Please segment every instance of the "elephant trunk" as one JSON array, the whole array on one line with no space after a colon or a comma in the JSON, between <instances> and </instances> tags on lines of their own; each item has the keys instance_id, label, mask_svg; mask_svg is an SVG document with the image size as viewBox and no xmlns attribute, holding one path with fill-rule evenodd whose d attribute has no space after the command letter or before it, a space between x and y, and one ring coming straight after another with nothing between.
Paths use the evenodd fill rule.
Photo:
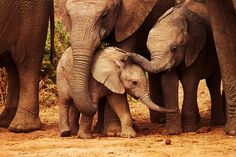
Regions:
<instances>
[{"instance_id":1,"label":"elephant trunk","mask_svg":"<svg viewBox=\"0 0 236 157\"><path fill-rule=\"evenodd\" d=\"M145 104L149 109L156 111L161 112L173 113L178 111L178 109L169 109L161 107L154 103L151 99L147 91L145 91L140 98L140 99L144 105Z\"/></svg>"},{"instance_id":2,"label":"elephant trunk","mask_svg":"<svg viewBox=\"0 0 236 157\"><path fill-rule=\"evenodd\" d=\"M144 57L138 54L134 53L127 53L129 60L130 60L135 63L139 65L146 71L150 73L157 73L162 71L167 70L167 64L168 64L167 62L160 59L160 57L157 57L151 56L151 61L150 61ZM161 57L163 58L162 55Z\"/></svg>"},{"instance_id":3,"label":"elephant trunk","mask_svg":"<svg viewBox=\"0 0 236 157\"><path fill-rule=\"evenodd\" d=\"M72 19L72 26L71 37L70 42L73 54L73 59L72 80L72 97L75 105L77 109L81 112L86 115L92 115L96 113L97 109L97 104L94 104L90 96L89 89L88 85L93 56L95 50L100 42L99 34L98 36L95 31L90 31L94 29L92 29L90 23L86 24L77 21L89 21L88 19L84 20L80 19Z\"/></svg>"}]
</instances>

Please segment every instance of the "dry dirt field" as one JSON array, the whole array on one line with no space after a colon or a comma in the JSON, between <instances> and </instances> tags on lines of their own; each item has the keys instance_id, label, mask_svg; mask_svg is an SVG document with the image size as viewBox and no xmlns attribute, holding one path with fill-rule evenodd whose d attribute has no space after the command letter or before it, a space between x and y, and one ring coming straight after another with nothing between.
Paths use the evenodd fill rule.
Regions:
<instances>
[{"instance_id":1,"label":"dry dirt field","mask_svg":"<svg viewBox=\"0 0 236 157\"><path fill-rule=\"evenodd\" d=\"M149 157L153 156L158 157L210 157L214 156L219 157L236 157L236 137L225 136L223 130L223 126L216 126L212 127L209 122L210 120L210 104L209 95L205 85L202 81L198 93L199 96L198 101L200 106L202 131L188 133L184 133L180 135L171 136L163 134L163 125L151 124L149 120L149 114L147 108L141 104L131 104L131 111L137 127L138 136L136 138L128 139L117 137L103 137L100 135L95 135L95 138L86 140L75 137L63 138L58 135L58 109L57 107L41 109L40 115L41 119L44 124L41 130L26 134L26 133L17 134L8 132L7 129L0 128L0 157L12 157L16 156L23 157L46 157L44 156L52 157L67 156L84 157L88 156L90 157L97 156L95 157L129 156L140 157L142 156ZM165 145L164 139L171 138L171 145ZM182 93L180 93L180 98L182 98Z\"/></svg>"}]
</instances>

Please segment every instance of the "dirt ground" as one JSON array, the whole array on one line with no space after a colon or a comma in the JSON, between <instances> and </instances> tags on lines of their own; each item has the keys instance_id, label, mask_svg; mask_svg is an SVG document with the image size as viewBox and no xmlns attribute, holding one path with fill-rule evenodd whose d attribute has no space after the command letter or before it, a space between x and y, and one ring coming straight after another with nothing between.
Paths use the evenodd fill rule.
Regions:
<instances>
[{"instance_id":1,"label":"dirt ground","mask_svg":"<svg viewBox=\"0 0 236 157\"><path fill-rule=\"evenodd\" d=\"M46 108L41 109L40 114L41 119L44 124L41 130L30 133L11 133L6 129L0 128L0 157L12 157L16 156L33 157L40 157L77 156L75 157L84 156L97 156L101 157L108 156L108 157L115 156L134 156L140 157L144 156L152 157L150 156L167 157L169 156L174 157L207 157L218 156L236 157L236 138L234 137L224 135L223 126L216 126L212 127L209 122L210 120L210 105L209 94L205 85L205 83L201 82L198 94L198 99L202 119L201 122L201 130L197 132L185 133L178 135L171 136L163 134L163 125L151 124L149 120L149 113L146 107L141 104L131 104L131 111L137 127L138 136L135 138L129 139L117 137L104 137L100 135L95 135L94 139L79 139L76 137L71 137L65 138L59 137L58 128L58 107ZM169 137L171 140L171 145L166 145L164 141ZM180 94L180 98L182 98L182 91Z\"/></svg>"}]
</instances>

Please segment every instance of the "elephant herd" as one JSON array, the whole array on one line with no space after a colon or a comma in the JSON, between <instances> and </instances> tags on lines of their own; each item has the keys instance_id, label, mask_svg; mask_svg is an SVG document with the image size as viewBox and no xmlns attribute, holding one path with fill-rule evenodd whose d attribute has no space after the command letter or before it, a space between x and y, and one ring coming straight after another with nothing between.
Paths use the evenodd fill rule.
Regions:
<instances>
[{"instance_id":1,"label":"elephant herd","mask_svg":"<svg viewBox=\"0 0 236 157\"><path fill-rule=\"evenodd\" d=\"M132 119L126 94L142 101L150 109L150 118L152 122L164 123L169 134L179 134L183 132L197 131L200 121L200 116L197 101L197 91L200 80L205 78L211 97L211 124L225 125L225 134L236 135L236 7L236 0L187 0L177 3L173 0L60 0L56 0L59 10L59 15L62 21L70 35L70 46L63 54L57 66L57 83L59 106L59 120L60 136L76 135L81 138L92 138L91 128L94 114L98 111L98 121L94 131L101 132L109 136L135 137L136 133L133 127ZM0 116L0 127L8 127L9 131L16 132L29 132L40 129L41 123L39 116L39 77L47 33L48 23L50 19L51 34L54 34L54 13L53 0L14 1L1 0L0 7L0 65L6 67L8 80L7 97L5 107ZM178 98L178 92L179 80L183 87L184 94L182 112L179 111ZM109 47L100 48L101 41L109 43ZM54 48L52 35L51 40L51 50ZM221 89L221 80L223 84L223 93Z\"/></svg>"}]
</instances>

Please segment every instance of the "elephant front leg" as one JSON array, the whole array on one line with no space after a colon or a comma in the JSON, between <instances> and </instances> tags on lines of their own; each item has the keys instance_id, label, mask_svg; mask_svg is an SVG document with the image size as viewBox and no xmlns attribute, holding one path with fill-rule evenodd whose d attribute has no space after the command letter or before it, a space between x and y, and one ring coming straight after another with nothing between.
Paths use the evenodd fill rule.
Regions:
<instances>
[{"instance_id":1,"label":"elephant front leg","mask_svg":"<svg viewBox=\"0 0 236 157\"><path fill-rule=\"evenodd\" d=\"M22 67L18 66L19 76L20 88L19 101L17 111L15 116L8 129L13 132L29 132L40 129L41 123L39 116L39 94L38 96L39 90L39 72L41 67L40 64L37 66Z\"/></svg>"},{"instance_id":2,"label":"elephant front leg","mask_svg":"<svg viewBox=\"0 0 236 157\"><path fill-rule=\"evenodd\" d=\"M196 131L198 128L198 124L200 120L199 109L198 110L197 97L197 92L198 86L200 79L197 77L191 74L192 75L186 75L181 78L181 80L183 87L184 95L182 111L182 122L183 128L185 132L189 132Z\"/></svg>"},{"instance_id":3,"label":"elephant front leg","mask_svg":"<svg viewBox=\"0 0 236 157\"><path fill-rule=\"evenodd\" d=\"M178 105L178 91L179 79L175 71L170 71L172 72L163 72L162 75L161 79L163 92L165 104L166 104L166 108L170 109L174 109L179 108ZM176 113L167 113L166 116L166 123L165 127L167 128L169 134L174 135L182 133L181 120L180 113L179 111Z\"/></svg>"},{"instance_id":4,"label":"elephant front leg","mask_svg":"<svg viewBox=\"0 0 236 157\"><path fill-rule=\"evenodd\" d=\"M107 136L120 136L121 132L121 127L120 120L117 115L111 107L110 103L108 102L107 101L105 105L104 118L104 134Z\"/></svg>"},{"instance_id":5,"label":"elephant front leg","mask_svg":"<svg viewBox=\"0 0 236 157\"><path fill-rule=\"evenodd\" d=\"M126 94L120 95L122 94L111 94L107 96L107 98L112 108L118 116L120 120L122 130L121 131L121 137L131 138L132 137L136 137L136 133L132 127L132 120L130 112L129 105L127 101L127 97Z\"/></svg>"},{"instance_id":6,"label":"elephant front leg","mask_svg":"<svg viewBox=\"0 0 236 157\"><path fill-rule=\"evenodd\" d=\"M80 113L77 109L73 103L71 103L69 110L69 123L70 127L71 135L76 135L78 133L79 127L79 123Z\"/></svg>"},{"instance_id":7,"label":"elephant front leg","mask_svg":"<svg viewBox=\"0 0 236 157\"><path fill-rule=\"evenodd\" d=\"M66 98L64 97L66 96L62 96L62 95L59 91L59 99L58 97L59 103L59 124L60 136L62 137L66 137L71 135L71 130L69 124L69 118L70 114L69 116L70 100Z\"/></svg>"},{"instance_id":8,"label":"elephant front leg","mask_svg":"<svg viewBox=\"0 0 236 157\"><path fill-rule=\"evenodd\" d=\"M93 116L88 116L84 114L81 114L79 129L77 136L80 138L87 139L91 139L93 137L92 134L91 130L93 118Z\"/></svg>"},{"instance_id":9,"label":"elephant front leg","mask_svg":"<svg viewBox=\"0 0 236 157\"><path fill-rule=\"evenodd\" d=\"M159 74L149 74L149 86L150 96L153 102L163 107L165 107L164 101L163 98L163 93L161 83L161 75ZM166 121L166 114L151 110L152 109L149 109L150 113L150 119L152 123L165 123Z\"/></svg>"},{"instance_id":10,"label":"elephant front leg","mask_svg":"<svg viewBox=\"0 0 236 157\"><path fill-rule=\"evenodd\" d=\"M10 66L6 67L7 75L8 84L7 87L7 93L6 104L4 109L0 116L0 127L8 127L13 119L15 115L17 108L19 96L19 77L17 69L15 65L13 64Z\"/></svg>"}]
</instances>

